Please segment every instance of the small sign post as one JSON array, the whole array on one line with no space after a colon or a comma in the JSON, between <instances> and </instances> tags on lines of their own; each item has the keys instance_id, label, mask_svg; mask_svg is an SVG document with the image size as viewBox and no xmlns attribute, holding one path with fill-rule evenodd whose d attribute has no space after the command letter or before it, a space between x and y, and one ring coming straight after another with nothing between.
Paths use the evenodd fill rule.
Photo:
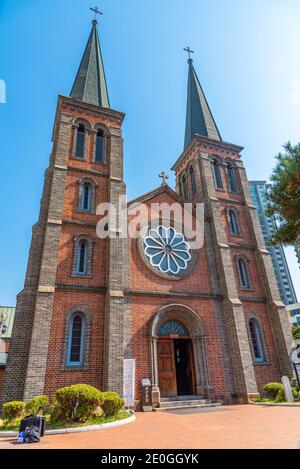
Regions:
<instances>
[{"instance_id":1,"label":"small sign post","mask_svg":"<svg viewBox=\"0 0 300 469\"><path fill-rule=\"evenodd\" d=\"M149 379L145 378L141 380L142 392L142 407L144 412L151 412L152 410L152 389L151 382Z\"/></svg>"},{"instance_id":2,"label":"small sign post","mask_svg":"<svg viewBox=\"0 0 300 469\"><path fill-rule=\"evenodd\" d=\"M134 401L135 395L134 393L135 389L135 359L124 359L123 374L123 397L125 401L125 406L128 407L134 407L135 403Z\"/></svg>"}]
</instances>

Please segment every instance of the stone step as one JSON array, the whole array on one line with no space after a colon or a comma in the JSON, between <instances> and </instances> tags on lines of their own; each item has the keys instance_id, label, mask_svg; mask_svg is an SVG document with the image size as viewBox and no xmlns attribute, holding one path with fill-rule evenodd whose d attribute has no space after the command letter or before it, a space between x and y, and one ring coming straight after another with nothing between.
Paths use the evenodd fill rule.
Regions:
<instances>
[{"instance_id":1,"label":"stone step","mask_svg":"<svg viewBox=\"0 0 300 469\"><path fill-rule=\"evenodd\" d=\"M176 410L185 409L189 409L200 408L198 409L205 408L209 408L221 406L221 404L219 403L209 403L201 404L193 403L186 405L185 401L181 401L180 405L173 406L175 405L171 405L167 407L160 407L153 409L157 412L162 412Z\"/></svg>"},{"instance_id":2,"label":"stone step","mask_svg":"<svg viewBox=\"0 0 300 469\"><path fill-rule=\"evenodd\" d=\"M187 401L194 400L202 400L205 398L201 395L178 395L180 396L162 397L161 398L161 402L178 401L182 401L189 400Z\"/></svg>"},{"instance_id":3,"label":"stone step","mask_svg":"<svg viewBox=\"0 0 300 469\"><path fill-rule=\"evenodd\" d=\"M160 406L160 408L179 407L184 405L185 406L198 405L211 404L211 400L203 399L198 399L196 400L190 400L170 401L161 401Z\"/></svg>"}]
</instances>

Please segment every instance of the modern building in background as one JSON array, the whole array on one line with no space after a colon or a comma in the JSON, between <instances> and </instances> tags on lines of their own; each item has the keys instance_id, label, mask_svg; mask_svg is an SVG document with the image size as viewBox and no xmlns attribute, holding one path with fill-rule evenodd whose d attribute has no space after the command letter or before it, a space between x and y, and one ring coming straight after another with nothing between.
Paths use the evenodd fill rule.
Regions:
<instances>
[{"instance_id":1,"label":"modern building in background","mask_svg":"<svg viewBox=\"0 0 300 469\"><path fill-rule=\"evenodd\" d=\"M284 304L289 305L297 303L297 299L290 273L283 247L284 246L274 246L270 245L269 241L271 237L275 232L277 228L276 222L274 218L266 215L267 201L267 194L268 184L264 181L249 181L250 189L253 201L256 206L266 246L271 255L274 270L281 298Z\"/></svg>"},{"instance_id":2,"label":"modern building in background","mask_svg":"<svg viewBox=\"0 0 300 469\"><path fill-rule=\"evenodd\" d=\"M300 303L296 303L298 304L289 305L287 308L290 314L290 323L294 325L299 325L300 327Z\"/></svg>"},{"instance_id":3,"label":"modern building in background","mask_svg":"<svg viewBox=\"0 0 300 469\"><path fill-rule=\"evenodd\" d=\"M11 336L12 336L12 329L14 320L15 312L15 307L8 307L0 306L0 395L1 393L2 385L3 381L4 373L6 365Z\"/></svg>"}]
</instances>

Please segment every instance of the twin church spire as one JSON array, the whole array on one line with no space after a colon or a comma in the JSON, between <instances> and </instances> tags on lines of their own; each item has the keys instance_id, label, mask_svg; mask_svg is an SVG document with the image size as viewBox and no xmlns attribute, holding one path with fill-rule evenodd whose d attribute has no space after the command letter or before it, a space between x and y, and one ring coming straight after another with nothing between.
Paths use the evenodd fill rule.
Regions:
<instances>
[{"instance_id":1,"label":"twin church spire","mask_svg":"<svg viewBox=\"0 0 300 469\"><path fill-rule=\"evenodd\" d=\"M109 108L110 106L105 73L97 27L98 23L96 19L92 23L92 28L85 51L82 58L70 95L71 97L100 107Z\"/></svg>"},{"instance_id":2,"label":"twin church spire","mask_svg":"<svg viewBox=\"0 0 300 469\"><path fill-rule=\"evenodd\" d=\"M187 103L185 136L184 149L188 146L194 136L197 135L204 136L216 140L221 141L222 139L207 101L199 80L193 65L193 60L189 57L188 62L189 67L188 76Z\"/></svg>"},{"instance_id":3,"label":"twin church spire","mask_svg":"<svg viewBox=\"0 0 300 469\"><path fill-rule=\"evenodd\" d=\"M71 92L70 96L81 101L105 108L109 108L110 106L105 73L97 27L98 23L96 19L92 21L92 28ZM194 136L198 135L221 141L222 139L210 109L196 72L193 65L193 60L189 58L188 63L189 67L188 76L187 103L185 136L184 149L188 146ZM192 51L188 47L187 49L189 56Z\"/></svg>"}]
</instances>

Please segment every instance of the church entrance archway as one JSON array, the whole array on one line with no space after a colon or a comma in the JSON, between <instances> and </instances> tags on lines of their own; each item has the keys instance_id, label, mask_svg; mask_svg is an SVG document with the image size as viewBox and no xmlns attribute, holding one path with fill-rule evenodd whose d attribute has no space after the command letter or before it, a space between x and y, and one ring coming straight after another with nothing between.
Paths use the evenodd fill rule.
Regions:
<instances>
[{"instance_id":1,"label":"church entrance archway","mask_svg":"<svg viewBox=\"0 0 300 469\"><path fill-rule=\"evenodd\" d=\"M162 397L173 396L192 395L196 393L195 386L195 378L193 348L192 342L188 331L183 324L174 319L170 319L162 323L158 332L157 354L158 358L158 375L160 392Z\"/></svg>"},{"instance_id":2,"label":"church entrance archway","mask_svg":"<svg viewBox=\"0 0 300 469\"><path fill-rule=\"evenodd\" d=\"M152 319L149 326L152 374L152 382L154 389L159 389L162 397L189 395L195 394L209 399L212 395L212 387L210 383L208 361L206 347L206 337L203 325L198 315L189 307L179 304L171 304L160 308Z\"/></svg>"}]
</instances>

